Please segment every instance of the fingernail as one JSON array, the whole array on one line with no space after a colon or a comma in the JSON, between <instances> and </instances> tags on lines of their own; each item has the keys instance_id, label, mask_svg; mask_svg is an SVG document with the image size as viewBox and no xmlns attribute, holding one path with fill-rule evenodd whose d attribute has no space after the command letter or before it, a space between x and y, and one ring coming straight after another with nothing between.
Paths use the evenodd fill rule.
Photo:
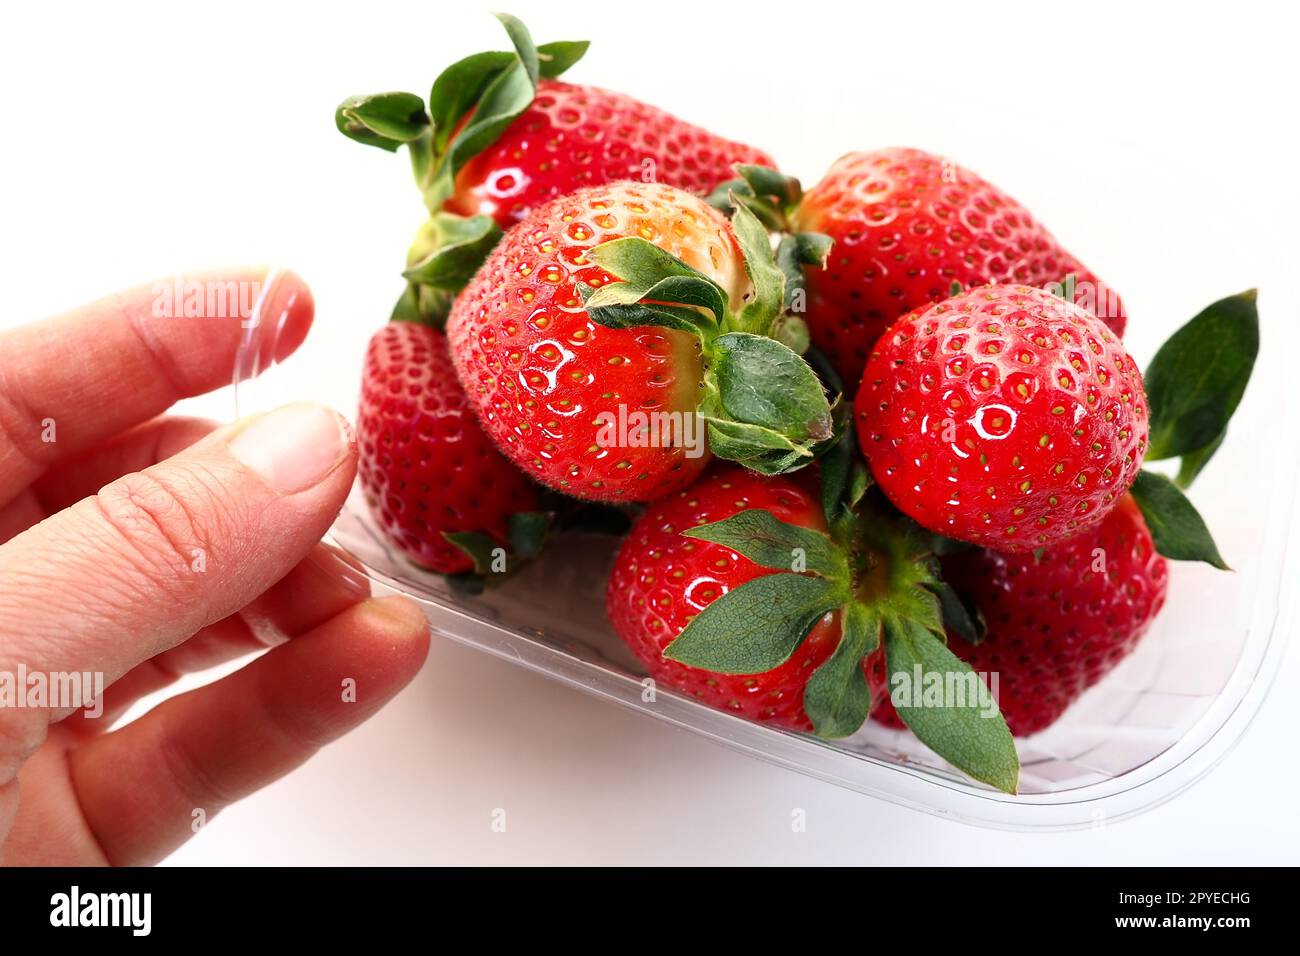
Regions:
<instances>
[{"instance_id":1,"label":"fingernail","mask_svg":"<svg viewBox=\"0 0 1300 956\"><path fill-rule=\"evenodd\" d=\"M292 494L314 486L326 477L349 452L351 436L342 418L332 411L321 406L306 403L288 405L256 419L237 433L228 446L231 454L282 494Z\"/></svg>"}]
</instances>

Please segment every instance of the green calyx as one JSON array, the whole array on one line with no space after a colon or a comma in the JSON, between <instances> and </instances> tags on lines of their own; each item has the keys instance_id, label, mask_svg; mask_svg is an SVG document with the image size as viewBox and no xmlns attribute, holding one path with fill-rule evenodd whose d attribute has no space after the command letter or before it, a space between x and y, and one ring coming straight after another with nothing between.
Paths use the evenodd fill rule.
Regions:
<instances>
[{"instance_id":1,"label":"green calyx","mask_svg":"<svg viewBox=\"0 0 1300 956\"><path fill-rule=\"evenodd\" d=\"M697 336L705 368L703 397L698 408L706 421L711 452L764 474L782 473L808 464L835 436L835 412L817 376L790 344L799 344L801 322L783 312L785 278L776 262L766 230L745 207L737 206L732 224L743 252L751 291L745 302L733 310L727 291L711 278L649 242L633 237L616 239L593 248L587 256L621 281L582 291L587 312L596 323L612 328L663 326Z\"/></svg>"},{"instance_id":2,"label":"green calyx","mask_svg":"<svg viewBox=\"0 0 1300 956\"><path fill-rule=\"evenodd\" d=\"M871 711L872 694L864 672L864 661L883 647L889 689L899 716L928 747L970 776L1006 792L1015 792L1020 767L1010 732L984 680L945 646L946 601L929 535L868 494L868 485L850 472L824 481L824 492L834 516L829 534L782 522L765 510L751 509L683 533L687 536L722 545L777 573L756 578L728 592L699 613L665 651L665 657L694 667L730 674L760 674L786 663L825 615L838 611L841 636L833 654L813 672L805 688L804 708L821 738L847 737L860 729Z\"/></svg>"},{"instance_id":3,"label":"green calyx","mask_svg":"<svg viewBox=\"0 0 1300 956\"><path fill-rule=\"evenodd\" d=\"M1230 420L1246 390L1259 349L1259 326L1256 290L1251 290L1214 302L1178 330L1159 349L1143 377L1150 412L1147 460L1179 459L1179 470L1174 481L1156 472L1141 471L1130 490L1144 517L1158 552L1171 559L1201 561L1223 570L1228 569L1202 517L1184 493L1224 441Z\"/></svg>"},{"instance_id":4,"label":"green calyx","mask_svg":"<svg viewBox=\"0 0 1300 956\"><path fill-rule=\"evenodd\" d=\"M391 317L395 321L415 321L441 328L457 293L471 278L501 237L501 230L490 216L462 217L440 211L431 216L421 226L408 252L407 269L402 273L408 284Z\"/></svg>"},{"instance_id":5,"label":"green calyx","mask_svg":"<svg viewBox=\"0 0 1300 956\"><path fill-rule=\"evenodd\" d=\"M492 144L532 104L541 78L557 78L586 53L588 41L561 41L537 46L521 21L507 14L496 14L514 45L512 51L492 51L471 55L449 66L434 81L427 102L409 92L391 92L349 97L336 108L335 123L340 132L354 140L392 152L406 145L415 179L431 216L431 230L445 242L425 247L409 264L408 281L442 293L458 291L500 236L478 216L465 219L463 229L451 224L457 217L443 211L443 205L454 193L456 175L468 161ZM447 296L428 296L439 301Z\"/></svg>"},{"instance_id":6,"label":"green calyx","mask_svg":"<svg viewBox=\"0 0 1300 956\"><path fill-rule=\"evenodd\" d=\"M749 164L735 164L737 177L718 186L706 201L729 216L734 209L744 208L768 230L780 236L775 255L776 263L785 279L783 306L789 316L801 325L796 314L804 312L805 267L824 268L833 243L829 237L819 233L796 231L793 224L794 214L802 199L802 188L798 179L767 167ZM803 332L806 341L806 326Z\"/></svg>"},{"instance_id":7,"label":"green calyx","mask_svg":"<svg viewBox=\"0 0 1300 956\"><path fill-rule=\"evenodd\" d=\"M506 580L539 555L555 522L555 515L550 512L520 512L510 515L508 522L508 548L483 531L444 532L442 537L472 560L474 566L472 572L454 576L459 590L477 594L484 586Z\"/></svg>"}]
</instances>

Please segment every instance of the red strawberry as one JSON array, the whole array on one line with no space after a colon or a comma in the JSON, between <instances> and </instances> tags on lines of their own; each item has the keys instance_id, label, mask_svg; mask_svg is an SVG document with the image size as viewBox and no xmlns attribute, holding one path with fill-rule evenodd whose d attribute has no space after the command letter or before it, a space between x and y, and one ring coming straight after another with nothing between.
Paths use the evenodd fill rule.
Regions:
<instances>
[{"instance_id":1,"label":"red strawberry","mask_svg":"<svg viewBox=\"0 0 1300 956\"><path fill-rule=\"evenodd\" d=\"M804 687L814 671L829 657L841 637L837 614L826 613L787 662L763 674L729 675L698 669L663 657L663 651L702 609L746 582L773 573L728 547L682 536L684 530L726 519L745 509L764 509L781 521L820 531L827 530L819 501L788 478L763 478L738 468L714 469L691 487L654 504L633 526L617 557L607 588L607 610L614 629L657 681L708 704L752 719L799 730L813 729L803 706Z\"/></svg>"},{"instance_id":2,"label":"red strawberry","mask_svg":"<svg viewBox=\"0 0 1300 956\"><path fill-rule=\"evenodd\" d=\"M896 506L933 532L999 550L1030 550L1059 542L1097 525L1115 506L1138 473L1148 442L1147 410L1141 375L1116 336L1093 315L1044 291L1021 285L977 289L917 310L895 323L875 345L855 402L859 441L880 487Z\"/></svg>"},{"instance_id":3,"label":"red strawberry","mask_svg":"<svg viewBox=\"0 0 1300 956\"><path fill-rule=\"evenodd\" d=\"M813 374L791 350L769 338L780 308L783 280L762 227L744 212L737 213L737 233L722 215L695 196L661 184L619 183L579 191L540 208L507 233L453 307L447 329L458 373L488 432L509 457L538 481L578 497L612 501L652 500L687 486L707 463L709 449L757 468L778 472L810 460L810 446L830 436L830 408ZM653 285L658 291L651 304L639 301ZM700 309L662 304L687 300ZM616 282L614 272L635 280Z\"/></svg>"},{"instance_id":4,"label":"red strawberry","mask_svg":"<svg viewBox=\"0 0 1300 956\"><path fill-rule=\"evenodd\" d=\"M625 95L555 80L587 51L587 42L558 42L535 47L526 27L513 16L498 15L514 43L514 52L480 53L455 63L436 79L427 102L411 93L387 93L347 98L335 111L338 130L363 143L392 151L408 145L418 188L431 215L410 248L405 276L411 284L399 314L429 319L445 317L451 296L462 288L505 229L548 201L579 189L625 180L666 183L704 196L730 177L733 162L773 164L764 152L722 138Z\"/></svg>"},{"instance_id":5,"label":"red strawberry","mask_svg":"<svg viewBox=\"0 0 1300 956\"><path fill-rule=\"evenodd\" d=\"M455 192L443 205L446 210L466 216L489 214L504 230L543 203L580 188L624 180L664 183L703 196L731 177L734 163L774 164L762 151L724 139L623 94L594 87L541 79L535 99L493 144L468 161L455 178Z\"/></svg>"},{"instance_id":6,"label":"red strawberry","mask_svg":"<svg viewBox=\"0 0 1300 956\"><path fill-rule=\"evenodd\" d=\"M975 645L949 631L949 647L981 675L997 673L1000 708L1013 735L1026 736L1049 727L1085 690L1098 682L1133 650L1165 602L1168 562L1156 552L1149 530L1134 500L1126 496L1101 524L1088 533L1044 551L1039 558L974 549L946 557L942 562L945 580L979 609L988 627L987 635ZM888 698L883 669L872 674L872 685L881 699L872 717L891 726L902 726Z\"/></svg>"},{"instance_id":7,"label":"red strawberry","mask_svg":"<svg viewBox=\"0 0 1300 956\"><path fill-rule=\"evenodd\" d=\"M1076 276L1075 302L1102 317L1117 335L1122 335L1127 318L1118 297L1070 254L1017 202L976 175L937 156L915 149L887 149L846 155L835 163L822 181L805 193L792 218L794 230L824 233L835 242L825 269L807 269L807 320L813 344L828 356L850 391L855 387L874 341L898 318L917 307L947 298L953 281L967 288L998 282L1041 286Z\"/></svg>"},{"instance_id":8,"label":"red strawberry","mask_svg":"<svg viewBox=\"0 0 1300 956\"><path fill-rule=\"evenodd\" d=\"M445 574L467 572L475 566L468 554L443 536L448 533L481 532L502 547L510 547L510 517L537 510L536 488L498 453L482 431L455 376L444 335L436 329L411 322L391 322L372 336L367 352L357 424L360 455L359 475L366 498L385 533L411 560L424 567Z\"/></svg>"},{"instance_id":9,"label":"red strawberry","mask_svg":"<svg viewBox=\"0 0 1300 956\"><path fill-rule=\"evenodd\" d=\"M651 506L633 527L616 560L607 591L607 609L614 628L655 679L702 702L759 721L830 737L846 737L860 728L872 704L867 673L877 661L912 678L915 671L943 683L946 673L982 688L976 676L944 647L934 558L913 525L862 500L865 480L849 480L841 469L828 464L820 502L791 477L762 477L735 467L714 468L691 487ZM916 734L971 775L1011 792L1019 769L1010 734L986 694L977 711L974 702L903 708Z\"/></svg>"}]
</instances>

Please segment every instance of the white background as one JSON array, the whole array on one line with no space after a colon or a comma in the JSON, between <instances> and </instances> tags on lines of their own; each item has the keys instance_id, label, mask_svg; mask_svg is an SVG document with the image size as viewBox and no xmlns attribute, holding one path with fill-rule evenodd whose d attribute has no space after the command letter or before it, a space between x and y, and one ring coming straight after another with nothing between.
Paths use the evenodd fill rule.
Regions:
<instances>
[{"instance_id":1,"label":"white background","mask_svg":"<svg viewBox=\"0 0 1300 956\"><path fill-rule=\"evenodd\" d=\"M810 182L842 151L911 144L949 155L1012 192L1128 299L1133 353L1147 359L1175 317L1260 281L1254 264L1299 262L1295 26L1278 4L1085 4L1052 12L1040 4L605 3L591 5L512 2L540 41L588 37L595 45L570 78L624 91L767 151ZM355 375L357 352L399 291L396 268L422 213L403 160L347 142L332 129L332 107L348 93L427 88L439 68L466 53L505 45L488 9L471 3L223 4L24 5L7 12L0 62L5 99L0 156L0 249L6 301L0 324L17 324L179 269L258 261L293 265L317 290L318 318L311 342L267 384L280 399L322 393ZM1042 835L982 831L879 802L749 760L461 647L437 641L423 675L385 713L283 781L226 812L172 860L187 863L1108 863L1295 863L1300 853L1294 730L1300 717L1300 666L1292 653L1245 741L1195 789L1135 820L1088 832ZM1293 287L1263 299L1265 326L1296 317ZM1295 411L1252 407L1294 430ZM203 405L210 414L229 416L228 394ZM793 809L807 811L807 833L791 832ZM507 810L507 832L491 832L493 809Z\"/></svg>"}]
</instances>

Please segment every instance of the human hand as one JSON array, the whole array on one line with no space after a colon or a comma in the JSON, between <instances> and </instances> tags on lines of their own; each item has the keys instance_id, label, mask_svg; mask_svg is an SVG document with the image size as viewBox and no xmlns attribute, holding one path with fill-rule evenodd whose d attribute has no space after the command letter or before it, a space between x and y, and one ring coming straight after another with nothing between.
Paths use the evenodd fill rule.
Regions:
<instances>
[{"instance_id":1,"label":"human hand","mask_svg":"<svg viewBox=\"0 0 1300 956\"><path fill-rule=\"evenodd\" d=\"M176 401L229 384L245 330L242 316L158 318L155 287L145 286L51 320L0 333L0 863L46 865L141 864L159 861L225 806L276 779L373 714L414 676L428 651L428 632L420 610L404 598L371 599L366 581L319 541L345 501L356 467L355 439L343 418L317 405L293 405L221 428L194 419L158 417ZM300 345L313 319L311 294L297 276L282 272L264 292L253 339L259 366L282 360ZM268 647L272 649L223 679L169 699L116 731L106 730L133 702L186 674ZM94 702L34 699L29 679L88 673L102 675L103 696ZM195 279L262 284L266 275L250 271Z\"/></svg>"}]
</instances>

